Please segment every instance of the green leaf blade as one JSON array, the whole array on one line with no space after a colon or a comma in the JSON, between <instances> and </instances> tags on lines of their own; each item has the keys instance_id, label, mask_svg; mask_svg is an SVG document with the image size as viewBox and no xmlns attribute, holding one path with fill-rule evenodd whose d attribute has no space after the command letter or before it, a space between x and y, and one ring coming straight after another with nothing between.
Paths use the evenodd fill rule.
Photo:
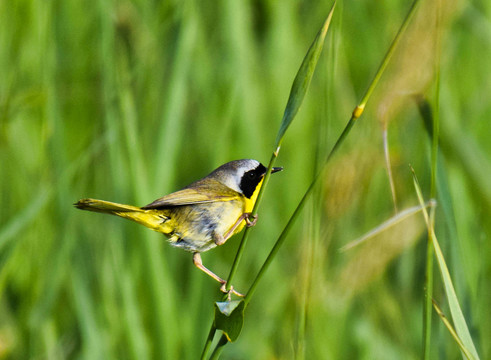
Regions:
<instances>
[{"instance_id":1,"label":"green leaf blade","mask_svg":"<svg viewBox=\"0 0 491 360\"><path fill-rule=\"evenodd\" d=\"M276 148L280 146L285 133L296 115L304 99L309 86L323 47L324 42L332 17L332 16L336 3L335 1L323 25L306 54L294 80L290 93L286 108L283 116L282 121L276 140Z\"/></svg>"},{"instance_id":2,"label":"green leaf blade","mask_svg":"<svg viewBox=\"0 0 491 360\"><path fill-rule=\"evenodd\" d=\"M474 359L479 359L478 355L469 331L454 288L451 277L442 252L435 235L433 240L433 242L438 263L444 284L445 292L447 297L450 310L456 331L466 349L472 355Z\"/></svg>"},{"instance_id":3,"label":"green leaf blade","mask_svg":"<svg viewBox=\"0 0 491 360\"><path fill-rule=\"evenodd\" d=\"M236 340L240 334L243 326L244 318L245 303L244 300L236 301L215 302L215 316L214 320L216 328L223 331L224 335L227 337L228 341L232 342Z\"/></svg>"},{"instance_id":4,"label":"green leaf blade","mask_svg":"<svg viewBox=\"0 0 491 360\"><path fill-rule=\"evenodd\" d=\"M468 352L472 355L474 359L478 360L480 359L471 336L465 319L459 303L445 259L434 230L433 224L425 208L423 208L423 213L428 229L430 239L433 245L444 287L445 292L456 332L466 350L463 355ZM423 207L424 201L419 183L413 169L413 181L420 205Z\"/></svg>"}]
</instances>

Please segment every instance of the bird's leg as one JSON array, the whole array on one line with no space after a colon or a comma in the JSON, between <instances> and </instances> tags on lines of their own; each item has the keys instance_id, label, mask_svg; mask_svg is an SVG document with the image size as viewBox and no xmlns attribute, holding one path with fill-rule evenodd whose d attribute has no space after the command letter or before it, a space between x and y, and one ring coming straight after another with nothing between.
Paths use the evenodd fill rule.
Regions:
<instances>
[{"instance_id":1,"label":"bird's leg","mask_svg":"<svg viewBox=\"0 0 491 360\"><path fill-rule=\"evenodd\" d=\"M214 243L218 246L223 245L225 243L229 236L227 237L225 237L220 234L216 232L213 232L213 239ZM227 235L230 233L228 232L226 235Z\"/></svg>"},{"instance_id":2,"label":"bird's leg","mask_svg":"<svg viewBox=\"0 0 491 360\"><path fill-rule=\"evenodd\" d=\"M197 252L193 254L193 261L194 265L211 277L217 281L222 284L225 284L226 282L225 280L221 278L203 265L200 253Z\"/></svg>"},{"instance_id":3,"label":"bird's leg","mask_svg":"<svg viewBox=\"0 0 491 360\"><path fill-rule=\"evenodd\" d=\"M250 213L243 213L238 219L232 227L223 237L223 242L221 238L219 244L216 240L215 242L217 245L221 245L226 242L226 240L232 236L235 230L240 224L244 219L246 222L247 227L251 227L255 225L257 222L257 215L252 216L252 214ZM251 222L250 218L254 218Z\"/></svg>"},{"instance_id":4,"label":"bird's leg","mask_svg":"<svg viewBox=\"0 0 491 360\"><path fill-rule=\"evenodd\" d=\"M232 286L228 292L226 288L227 281L221 278L203 265L200 253L196 252L193 255L193 262L195 266L220 283L221 285L220 289L221 291L230 295L232 293L240 297L244 297L244 295L236 291L235 291Z\"/></svg>"}]
</instances>

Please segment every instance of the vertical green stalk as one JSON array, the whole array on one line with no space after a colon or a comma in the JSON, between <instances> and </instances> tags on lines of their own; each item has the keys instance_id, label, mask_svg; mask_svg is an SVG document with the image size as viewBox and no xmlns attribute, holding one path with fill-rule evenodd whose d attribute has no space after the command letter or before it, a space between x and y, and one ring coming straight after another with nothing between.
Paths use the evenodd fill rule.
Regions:
<instances>
[{"instance_id":1,"label":"vertical green stalk","mask_svg":"<svg viewBox=\"0 0 491 360\"><path fill-rule=\"evenodd\" d=\"M468 328L454 288L452 280L437 238L434 231L433 220L434 212L429 214L424 206L424 199L414 169L411 168L413 175L413 181L418 199L422 208L423 214L428 230L428 234L434 247L433 249L435 253L442 278L445 292L454 323L456 332L464 348L463 355L470 354L472 359L479 359L479 357ZM457 342L460 346L459 341Z\"/></svg>"},{"instance_id":2,"label":"vertical green stalk","mask_svg":"<svg viewBox=\"0 0 491 360\"><path fill-rule=\"evenodd\" d=\"M231 290L231 285L237 271L238 265L240 261L246 245L248 237L248 234L251 228L250 227L246 227L243 234L242 239L240 243L237 251L236 256L232 265L231 270L227 279L227 290ZM263 196L263 189L265 189L269 181L272 169L276 160L277 156L277 152L274 152L271 157L265 177L262 186L255 204L251 213L254 215L257 215L257 210Z\"/></svg>"},{"instance_id":3,"label":"vertical green stalk","mask_svg":"<svg viewBox=\"0 0 491 360\"><path fill-rule=\"evenodd\" d=\"M212 322L210 330L201 355L201 360L205 360L210 348L216 332L215 322Z\"/></svg>"},{"instance_id":4,"label":"vertical green stalk","mask_svg":"<svg viewBox=\"0 0 491 360\"><path fill-rule=\"evenodd\" d=\"M416 9L419 0L414 0L409 11L406 16L403 23L399 29L388 50L378 69L374 78L370 84L358 106L357 106L353 112L353 117L357 118L360 117L363 112L367 102L373 92L381 77L383 73L388 65L393 54L400 40L401 36L405 31Z\"/></svg>"},{"instance_id":5,"label":"vertical green stalk","mask_svg":"<svg viewBox=\"0 0 491 360\"><path fill-rule=\"evenodd\" d=\"M227 338L224 336L222 336L219 341L210 358L210 360L215 360L219 358L221 353L222 353L224 347L228 342Z\"/></svg>"},{"instance_id":6,"label":"vertical green stalk","mask_svg":"<svg viewBox=\"0 0 491 360\"><path fill-rule=\"evenodd\" d=\"M428 234L427 246L426 253L426 268L425 275L424 298L423 325L423 358L426 360L430 359L431 332L432 308L433 279L433 246L432 239L429 233Z\"/></svg>"},{"instance_id":7,"label":"vertical green stalk","mask_svg":"<svg viewBox=\"0 0 491 360\"><path fill-rule=\"evenodd\" d=\"M389 148L388 137L388 127L386 121L383 126L383 140L384 154L386 165L388 178L391 191L393 204L394 208L394 214L398 214L397 199L394 180L393 178L391 165Z\"/></svg>"},{"instance_id":8,"label":"vertical green stalk","mask_svg":"<svg viewBox=\"0 0 491 360\"><path fill-rule=\"evenodd\" d=\"M275 243L273 247L258 273L244 299L247 305L256 289L259 282L283 244L289 231L290 231L291 227L303 208L306 201L315 187L326 167L329 161L339 148L346 138L354 124L356 119L352 116L327 157L325 162L320 171L316 175L297 206L285 227Z\"/></svg>"},{"instance_id":9,"label":"vertical green stalk","mask_svg":"<svg viewBox=\"0 0 491 360\"><path fill-rule=\"evenodd\" d=\"M429 231L427 243L426 266L425 275L423 323L423 357L425 360L430 359L431 333L432 312L433 308L432 298L433 290L433 257L434 253L433 249L434 245L431 235ZM437 36L436 34L435 52L437 57L435 63L435 73L436 77L434 114L433 119L431 155L431 170L430 199L436 199L436 182L437 166L439 134L439 104L440 82L439 59L439 25L440 15L439 6L437 6L436 27ZM432 207L430 219L432 228L434 225L434 209Z\"/></svg>"}]
</instances>

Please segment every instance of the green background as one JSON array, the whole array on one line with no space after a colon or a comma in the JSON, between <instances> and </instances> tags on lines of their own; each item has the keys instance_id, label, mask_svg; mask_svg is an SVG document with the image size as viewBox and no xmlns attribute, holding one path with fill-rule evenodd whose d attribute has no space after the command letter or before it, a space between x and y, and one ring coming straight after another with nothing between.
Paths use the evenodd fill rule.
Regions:
<instances>
[{"instance_id":1,"label":"green background","mask_svg":"<svg viewBox=\"0 0 491 360\"><path fill-rule=\"evenodd\" d=\"M203 176L226 161L247 157L268 162L295 73L329 10L332 3L308 1L50 1L0 1L0 319L0 359L99 359L198 358L212 321L213 302L219 299L218 284L193 267L190 254L169 246L161 235L122 219L75 210L71 205L84 196L142 206ZM436 228L471 334L482 359L491 357L491 192L490 99L491 11L490 1L446 2L444 7L424 0L366 110L331 163L323 180L247 308L243 331L237 342L225 347L223 359L307 358L312 359L419 359L422 351L422 310L426 238L423 216L419 213L352 250L343 252L339 249L389 219L395 212L384 158L383 129L388 128L389 149L399 211L418 204L408 164L413 166L427 198L430 184L430 144L413 97L421 94L435 104L435 68L439 65L441 138ZM245 292L313 177L317 164L323 161L367 87L411 4L407 1L341 1L337 5L326 43L304 104L285 137L277 164L286 170L272 177L233 286ZM431 358L460 359L462 354L435 313ZM203 255L204 264L223 276L227 275L240 239L237 235L223 246ZM437 268L434 297L450 319Z\"/></svg>"}]
</instances>

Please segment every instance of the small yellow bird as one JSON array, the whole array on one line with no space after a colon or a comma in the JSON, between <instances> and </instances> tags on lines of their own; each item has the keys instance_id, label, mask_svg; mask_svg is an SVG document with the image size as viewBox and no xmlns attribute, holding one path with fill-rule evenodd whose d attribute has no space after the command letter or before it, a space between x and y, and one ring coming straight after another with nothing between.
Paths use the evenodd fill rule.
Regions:
<instances>
[{"instance_id":1,"label":"small yellow bird","mask_svg":"<svg viewBox=\"0 0 491 360\"><path fill-rule=\"evenodd\" d=\"M139 223L153 230L165 234L172 245L193 253L193 262L201 270L222 284L221 290L225 291L226 280L222 279L203 265L200 254L224 243L232 236L242 230L245 225L254 226L258 218L250 216L267 169L258 161L251 159L244 159L229 162L221 166L205 177L180 190L160 198L145 206L139 207L92 199L82 199L73 205L79 209L116 215ZM280 171L283 168L273 168L272 173Z\"/></svg>"}]
</instances>

